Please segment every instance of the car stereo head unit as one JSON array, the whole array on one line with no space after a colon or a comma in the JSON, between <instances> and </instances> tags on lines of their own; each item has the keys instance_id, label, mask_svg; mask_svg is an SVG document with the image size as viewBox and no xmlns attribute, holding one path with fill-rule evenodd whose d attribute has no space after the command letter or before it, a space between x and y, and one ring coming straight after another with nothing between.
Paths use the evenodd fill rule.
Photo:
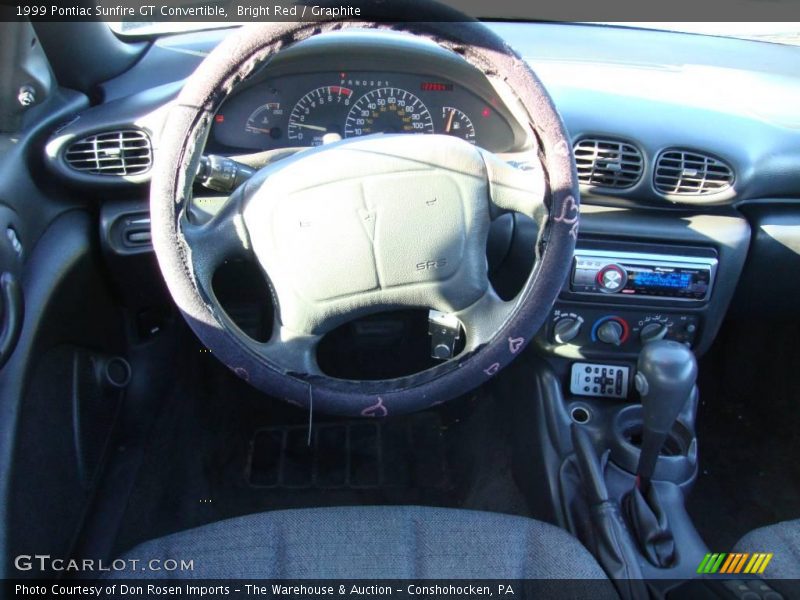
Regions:
<instances>
[{"instance_id":1,"label":"car stereo head unit","mask_svg":"<svg viewBox=\"0 0 800 600\"><path fill-rule=\"evenodd\" d=\"M696 301L705 301L710 298L717 262L715 258L580 249L576 249L574 262L569 284L569 291L576 294L613 295Z\"/></svg>"}]
</instances>

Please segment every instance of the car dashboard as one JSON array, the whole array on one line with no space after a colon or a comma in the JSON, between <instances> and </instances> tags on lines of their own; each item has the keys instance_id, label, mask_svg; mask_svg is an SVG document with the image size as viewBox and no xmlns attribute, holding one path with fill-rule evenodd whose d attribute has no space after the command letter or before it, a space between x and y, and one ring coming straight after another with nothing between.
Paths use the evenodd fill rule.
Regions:
<instances>
[{"instance_id":1,"label":"car dashboard","mask_svg":"<svg viewBox=\"0 0 800 600\"><path fill-rule=\"evenodd\" d=\"M588 359L625 364L637 355L643 343L655 335L688 343L699 355L711 346L741 279L760 282L750 287L764 310L779 309L797 284L764 282L761 274L775 254L770 244L750 244L753 229L760 240L765 227L787 248L796 243L796 229L783 227L788 203L800 196L800 136L788 108L800 90L800 82L792 70L797 50L770 44L630 29L573 25L497 23L488 25L517 48L549 90L570 134L581 188L581 222L574 265L550 317L536 338L541 351L562 361ZM520 110L512 90L480 73L455 54L431 42L395 32L343 31L309 38L274 55L235 88L214 113L204 152L234 158L297 151L358 136L395 133L445 134L459 137L521 166L536 159L535 125ZM103 158L85 168L69 161L71 150L105 132L132 132L147 138L157 156L160 132L169 125L169 109L188 74L230 32L222 30L170 36L156 40L132 70L102 85L103 102L88 108L58 129L49 139L46 164L67 182L96 194L101 201L102 240L110 255L120 258L150 254L146 199L149 169L105 172ZM534 258L535 228L517 219L494 223L487 250L488 267L500 294L512 298ZM727 86L756 82L774 96L760 110L732 100ZM192 210L208 215L219 209L225 197L197 189ZM624 282L613 289L602 285L601 274ZM757 290L777 288L782 292L758 297ZM122 278L121 284L136 294L136 284ZM756 268L745 272L745 260Z\"/></svg>"},{"instance_id":2,"label":"car dashboard","mask_svg":"<svg viewBox=\"0 0 800 600\"><path fill-rule=\"evenodd\" d=\"M308 39L277 54L243 82L219 107L212 126L207 151L226 153L312 147L342 139L382 133L448 134L495 152L513 151L526 145L527 135L496 90L479 72L451 53L432 43L407 35L395 33L375 33L355 30Z\"/></svg>"},{"instance_id":3,"label":"car dashboard","mask_svg":"<svg viewBox=\"0 0 800 600\"><path fill-rule=\"evenodd\" d=\"M791 456L778 422L792 429L791 406L797 397L785 376L798 368L795 345L800 283L800 48L734 39L571 23L487 23L538 76L564 122L569 140L556 149L573 155L580 196L567 212L542 210L535 216L568 222L575 254L564 256L562 288L535 325L496 335L501 350L517 356L507 370L487 360L483 373L495 379L479 388L466 379L462 400L409 417L390 415L381 396L359 414L373 419L328 418L308 377L308 408L291 407L246 383L264 375L235 365L232 372L190 332L177 310L188 305L164 274L201 263L203 254L175 236L183 261L168 263L153 250L149 182L165 159L165 142L176 130L176 101L192 72L234 29L204 30L123 41L125 65L107 76L102 53L89 46L99 68L85 89L60 77L46 99L29 110L31 129L3 138L0 209L4 235L22 286L20 341L0 380L8 430L4 486L18 492L2 505L11 527L8 555L30 551L31 539L53 556L81 555L81 549L122 550L129 543L205 523L212 514L245 514L257 503L293 508L361 497L375 498L541 515L588 542L586 489L609 488L604 507L633 489L643 435L637 363L649 344L667 339L701 357L701 395L693 394L667 444L664 480L680 560L694 573L704 552L682 503L693 485L708 501L696 522L707 529L738 519L756 484L787 479L780 461L765 475L754 459L745 470L736 461L768 445L772 456ZM203 131L191 139L191 159L174 189L179 217L215 248L213 217L233 205L229 190L208 186L207 165L234 163L267 178L281 170L298 188L313 185L312 168L339 179L338 163L321 161L362 136L394 135L398 146L438 141L469 151L468 143L521 170L539 166L538 128L501 77L484 76L456 53L410 36L388 31L333 31L282 48L196 117ZM248 230L243 220L232 220L239 242L267 241L287 256L286 277L355 280L353 261L342 249L357 236L374 246L375 233L400 229L414 203L434 207L419 235L392 246L392 256L414 274L449 266L437 252L419 263L406 248L436 246L436 230L456 230L457 211L440 212L424 178L407 185L382 177L374 193L393 202L390 219L336 191L315 191L320 226L278 245L276 232L310 225L292 193L285 193L287 221ZM364 312L324 334L316 347L319 370L350 390L380 390L378 381L414 376L424 387L446 341L455 375L468 349L457 318L432 311L421 296L416 304ZM247 251L228 255L208 278L200 303L213 300L241 334L245 353L281 335L281 306L266 270ZM486 268L478 247L474 266L504 301L516 298L549 244L532 218L494 211L477 238L486 242ZM707 457L737 439L739 453L699 463L695 418L699 403L705 430L700 444ZM313 276L302 251L320 228L329 244L314 260ZM588 484L578 468L596 463L601 476ZM719 489L745 492L724 494L731 509L719 510ZM766 505L751 511L753 520L764 518ZM277 197L264 186L264 204ZM347 162L348 172L369 171ZM676 581L662 570L658 581ZM356 151L341 160L362 160Z\"/></svg>"},{"instance_id":4,"label":"car dashboard","mask_svg":"<svg viewBox=\"0 0 800 600\"><path fill-rule=\"evenodd\" d=\"M487 101L463 86L443 77L437 78L410 73L375 71L344 71L308 73L271 78L243 89L224 102L215 117L210 136L211 149L217 152L260 151L294 147L310 147L343 139L379 133L432 133L452 135L494 151L505 151L513 145L514 137L510 126Z\"/></svg>"}]
</instances>

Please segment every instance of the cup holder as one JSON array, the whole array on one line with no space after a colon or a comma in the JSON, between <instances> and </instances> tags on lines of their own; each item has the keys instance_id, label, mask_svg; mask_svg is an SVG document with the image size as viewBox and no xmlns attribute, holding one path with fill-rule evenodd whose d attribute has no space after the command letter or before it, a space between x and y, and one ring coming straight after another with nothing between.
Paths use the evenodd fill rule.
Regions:
<instances>
[{"instance_id":1,"label":"cup holder","mask_svg":"<svg viewBox=\"0 0 800 600\"><path fill-rule=\"evenodd\" d=\"M687 481L695 474L697 467L697 442L693 432L680 422L676 422L661 450L653 478L680 483ZM642 409L640 405L633 405L623 408L617 415L614 422L614 442L611 449L611 460L626 471L635 473L638 463L642 439Z\"/></svg>"},{"instance_id":2,"label":"cup holder","mask_svg":"<svg viewBox=\"0 0 800 600\"><path fill-rule=\"evenodd\" d=\"M678 432L671 432L660 451L660 456L672 457L685 455L688 450L684 443L684 439L676 434ZM640 449L642 441L643 427L641 423L637 423L629 426L621 432L624 440L629 444Z\"/></svg>"}]
</instances>

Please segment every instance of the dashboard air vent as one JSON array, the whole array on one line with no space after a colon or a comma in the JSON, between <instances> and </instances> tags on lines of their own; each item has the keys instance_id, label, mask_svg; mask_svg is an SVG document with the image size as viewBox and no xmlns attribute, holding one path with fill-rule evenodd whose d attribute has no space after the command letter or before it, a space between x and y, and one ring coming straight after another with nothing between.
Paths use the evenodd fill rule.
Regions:
<instances>
[{"instance_id":1,"label":"dashboard air vent","mask_svg":"<svg viewBox=\"0 0 800 600\"><path fill-rule=\"evenodd\" d=\"M619 141L604 139L583 138L575 144L574 149L579 181L583 184L607 188L627 188L633 186L641 177L643 166L643 158L641 152L631 144Z\"/></svg>"},{"instance_id":2,"label":"dashboard air vent","mask_svg":"<svg viewBox=\"0 0 800 600\"><path fill-rule=\"evenodd\" d=\"M129 129L120 131L106 132L92 135L73 142L68 148L64 156L67 163L72 169L92 175L113 176L123 177L142 174L148 171L152 164L152 149L149 137L141 130Z\"/></svg>"},{"instance_id":3,"label":"dashboard air vent","mask_svg":"<svg viewBox=\"0 0 800 600\"><path fill-rule=\"evenodd\" d=\"M731 167L722 161L711 156L696 152L678 149L670 149L661 153L656 161L654 183L656 190L663 194L676 195L693 195L698 196L716 193L729 189L735 179Z\"/></svg>"}]
</instances>

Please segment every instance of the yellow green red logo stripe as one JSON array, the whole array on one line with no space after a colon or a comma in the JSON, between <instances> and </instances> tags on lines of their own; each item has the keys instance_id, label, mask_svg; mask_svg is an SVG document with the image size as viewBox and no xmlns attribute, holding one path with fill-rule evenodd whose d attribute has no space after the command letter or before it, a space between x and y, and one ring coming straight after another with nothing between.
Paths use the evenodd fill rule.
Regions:
<instances>
[{"instance_id":1,"label":"yellow green red logo stripe","mask_svg":"<svg viewBox=\"0 0 800 600\"><path fill-rule=\"evenodd\" d=\"M773 557L773 553L707 553L696 570L697 574L762 574Z\"/></svg>"}]
</instances>

